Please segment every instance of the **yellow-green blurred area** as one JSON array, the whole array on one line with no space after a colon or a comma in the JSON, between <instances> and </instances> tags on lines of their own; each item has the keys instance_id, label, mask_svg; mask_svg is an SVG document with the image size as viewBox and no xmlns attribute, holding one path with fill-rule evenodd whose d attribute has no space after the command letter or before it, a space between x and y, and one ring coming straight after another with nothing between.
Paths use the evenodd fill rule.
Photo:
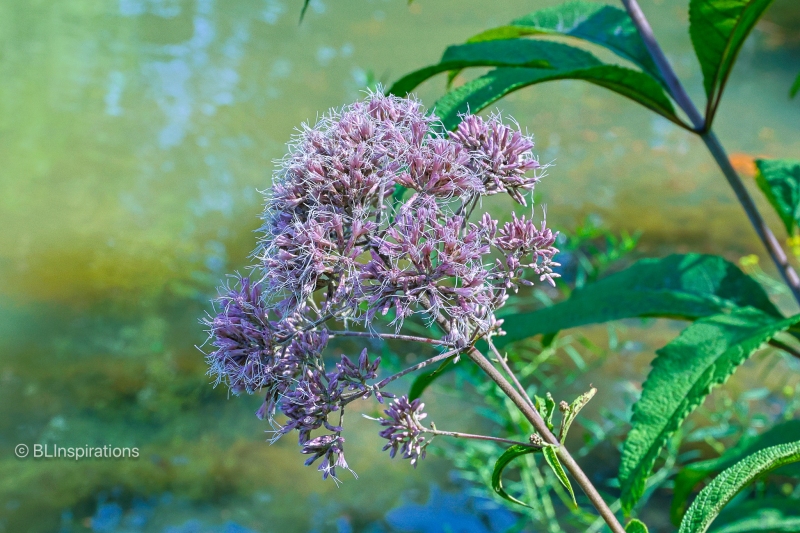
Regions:
<instances>
[{"instance_id":1,"label":"yellow-green blurred area","mask_svg":"<svg viewBox=\"0 0 800 533\"><path fill-rule=\"evenodd\" d=\"M333 107L353 101L371 80L389 83L406 72L437 61L444 47L555 1L401 0L312 0L302 25L298 23L302 0L0 0L0 532L423 531L391 517L391 510L427 501L429 516L459 516L455 531L491 531L492 524L467 496L453 496L449 461L432 456L416 469L382 452L375 423L355 415L348 421L347 454L360 479L344 474L341 488L306 466L291 436L270 447L266 424L254 418L258 397L234 398L211 386L199 348L206 338L200 320L224 275L247 268L255 244L263 190L269 187L272 165L297 127ZM536 193L547 206L548 225L566 231L591 214L613 231L643 232L639 254L699 251L721 254L731 259L764 252L717 168L696 138L621 97L579 81L561 81L521 91L496 105L535 135L540 160L555 163ZM745 176L755 156L800 158L800 100L788 100L788 90L800 68L800 3L778 0L743 48L718 115L717 132ZM686 0L645 0L642 4L675 67L699 102L704 102L700 73L689 42ZM612 391L617 380L642 381L652 350L675 336L676 328L661 324L628 332L641 346L633 359L600 366L590 380ZM137 460L16 458L13 449L18 443L139 447ZM433 395L426 400L436 419L474 425L471 403ZM443 92L442 76L423 85L418 94L429 106ZM510 218L511 203L490 202L499 219ZM377 405L363 405L367 413L378 414ZM758 377L756 368L740 379Z\"/></svg>"}]
</instances>

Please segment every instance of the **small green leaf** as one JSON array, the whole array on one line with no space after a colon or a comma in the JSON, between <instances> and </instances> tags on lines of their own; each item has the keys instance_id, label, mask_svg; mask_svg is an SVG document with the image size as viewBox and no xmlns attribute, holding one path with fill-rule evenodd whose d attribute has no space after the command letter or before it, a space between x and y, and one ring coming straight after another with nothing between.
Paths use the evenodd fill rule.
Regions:
<instances>
[{"instance_id":1,"label":"small green leaf","mask_svg":"<svg viewBox=\"0 0 800 533\"><path fill-rule=\"evenodd\" d=\"M800 461L800 441L778 445L764 449L749 456L724 471L702 490L689 509L684 517L678 533L704 533L726 504L743 488L760 476L780 466Z\"/></svg>"},{"instance_id":2,"label":"small green leaf","mask_svg":"<svg viewBox=\"0 0 800 533\"><path fill-rule=\"evenodd\" d=\"M569 407L563 415L559 435L559 441L563 444L567 436L570 427L583 407L593 398L597 391L593 386L589 391L579 396Z\"/></svg>"},{"instance_id":3,"label":"small green leaf","mask_svg":"<svg viewBox=\"0 0 800 533\"><path fill-rule=\"evenodd\" d=\"M756 178L757 183L780 217L784 224L788 235L792 236L797 228L800 227L800 161L789 159L770 160L764 159L757 159L756 164L758 171Z\"/></svg>"},{"instance_id":4,"label":"small green leaf","mask_svg":"<svg viewBox=\"0 0 800 533\"><path fill-rule=\"evenodd\" d=\"M573 292L569 298L552 306L526 313L518 313L503 317L506 335L494 338L495 345L499 348L513 342L540 334L546 335L574 327L635 317L665 317L691 320L720 313L739 307L751 306L777 318L782 317L761 286L732 263L718 256L695 254L669 256L659 259L641 259L625 270L606 277Z\"/></svg>"},{"instance_id":5,"label":"small green leaf","mask_svg":"<svg viewBox=\"0 0 800 533\"><path fill-rule=\"evenodd\" d=\"M800 75L799 73L797 77L791 86L789 94L790 98L794 98L800 91Z\"/></svg>"},{"instance_id":6,"label":"small green leaf","mask_svg":"<svg viewBox=\"0 0 800 533\"><path fill-rule=\"evenodd\" d=\"M499 457L494 466L492 477L492 486L495 492L501 497L509 501L526 507L530 506L508 494L503 487L502 482L502 475L503 471L512 461L518 457L539 451L539 449L535 448L518 445L512 445Z\"/></svg>"},{"instance_id":7,"label":"small green leaf","mask_svg":"<svg viewBox=\"0 0 800 533\"><path fill-rule=\"evenodd\" d=\"M547 393L546 398L542 398L538 396L534 396L534 400L536 408L544 420L551 432L553 428L552 417L555 410L555 402L550 393Z\"/></svg>"},{"instance_id":8,"label":"small green leaf","mask_svg":"<svg viewBox=\"0 0 800 533\"><path fill-rule=\"evenodd\" d=\"M725 508L714 522L713 533L795 533L800 532L800 501L773 497L739 503L735 506Z\"/></svg>"},{"instance_id":9,"label":"small green leaf","mask_svg":"<svg viewBox=\"0 0 800 533\"><path fill-rule=\"evenodd\" d=\"M574 504L577 508L577 504L574 492L570 482L562 466L558 457L557 448L553 446L549 445L541 449L546 461L553 471L561 483L567 490L572 498Z\"/></svg>"},{"instance_id":10,"label":"small green leaf","mask_svg":"<svg viewBox=\"0 0 800 533\"><path fill-rule=\"evenodd\" d=\"M686 503L695 487L707 477L731 466L745 457L765 448L780 444L800 441L800 420L790 420L777 425L760 435L742 438L736 446L727 450L719 457L686 465L676 476L670 515L672 522L678 526L686 508ZM800 475L800 465L794 465L780 471L786 475Z\"/></svg>"},{"instance_id":11,"label":"small green leaf","mask_svg":"<svg viewBox=\"0 0 800 533\"><path fill-rule=\"evenodd\" d=\"M648 533L648 529L644 523L637 519L633 519L626 525L625 529L626 533Z\"/></svg>"},{"instance_id":12,"label":"small green leaf","mask_svg":"<svg viewBox=\"0 0 800 533\"><path fill-rule=\"evenodd\" d=\"M448 358L441 363L435 370L418 375L412 383L408 395L409 400L413 400L420 397L426 388L442 375L451 371L457 368L455 365L452 365L453 358Z\"/></svg>"},{"instance_id":13,"label":"small green leaf","mask_svg":"<svg viewBox=\"0 0 800 533\"><path fill-rule=\"evenodd\" d=\"M435 111L447 128L454 129L460 121L459 115L467 111L476 112L485 108L505 96L522 88L548 81L568 79L579 79L604 87L633 100L663 116L682 127L687 127L675 114L673 105L657 81L645 73L614 65L587 65L581 68L562 68L556 63L551 63L552 69L518 68L498 68L449 92L436 102Z\"/></svg>"},{"instance_id":14,"label":"small green leaf","mask_svg":"<svg viewBox=\"0 0 800 533\"><path fill-rule=\"evenodd\" d=\"M747 37L772 0L690 0L689 10L690 28L690 36L703 73L704 85L708 99L706 114L706 128L710 128L728 77L741 47Z\"/></svg>"},{"instance_id":15,"label":"small green leaf","mask_svg":"<svg viewBox=\"0 0 800 533\"><path fill-rule=\"evenodd\" d=\"M741 363L772 337L800 321L800 315L781 320L753 308L739 308L728 314L720 314L698 320L682 332L680 336L658 351L651 370L644 384L641 399L633 406L632 427L623 446L619 478L622 491L621 497L622 509L628 514L644 491L646 481L663 446L684 420L705 398L714 386L724 383Z\"/></svg>"}]
</instances>

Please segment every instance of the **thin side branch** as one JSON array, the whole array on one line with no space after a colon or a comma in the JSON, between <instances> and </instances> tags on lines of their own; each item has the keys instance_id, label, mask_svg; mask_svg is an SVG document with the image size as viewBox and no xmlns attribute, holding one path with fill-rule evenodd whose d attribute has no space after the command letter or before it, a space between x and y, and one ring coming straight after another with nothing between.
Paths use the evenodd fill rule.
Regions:
<instances>
[{"instance_id":1,"label":"thin side branch","mask_svg":"<svg viewBox=\"0 0 800 533\"><path fill-rule=\"evenodd\" d=\"M432 435L446 436L450 437L488 441L521 446L537 449L542 449L543 445L537 445L529 443L496 437L481 435L439 430L434 428L430 428L420 427L421 430Z\"/></svg>"},{"instance_id":2,"label":"thin side branch","mask_svg":"<svg viewBox=\"0 0 800 533\"><path fill-rule=\"evenodd\" d=\"M378 338L398 340L417 342L435 345L450 347L453 345L452 344L444 341L422 337L401 334L381 333L364 332L354 331L329 331L329 334L333 337L339 336L341 337L346 336L357 337Z\"/></svg>"}]
</instances>

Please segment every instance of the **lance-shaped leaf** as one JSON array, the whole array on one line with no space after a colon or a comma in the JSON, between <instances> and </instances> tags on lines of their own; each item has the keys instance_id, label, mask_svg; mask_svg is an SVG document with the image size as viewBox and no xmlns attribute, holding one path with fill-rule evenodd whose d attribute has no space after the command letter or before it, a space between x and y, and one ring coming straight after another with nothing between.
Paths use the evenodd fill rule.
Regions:
<instances>
[{"instance_id":1,"label":"lance-shaped leaf","mask_svg":"<svg viewBox=\"0 0 800 533\"><path fill-rule=\"evenodd\" d=\"M727 503L743 488L760 476L778 467L795 462L800 461L800 441L778 445L764 449L747 457L724 471L702 490L685 515L678 533L704 533Z\"/></svg>"},{"instance_id":2,"label":"lance-shaped leaf","mask_svg":"<svg viewBox=\"0 0 800 533\"><path fill-rule=\"evenodd\" d=\"M451 46L446 49L439 63L413 72L396 81L388 91L393 94L403 97L424 81L440 73L470 67L527 67L549 69L555 65L559 68L578 68L588 65L598 65L603 64L591 54L560 43L522 39L512 39Z\"/></svg>"},{"instance_id":3,"label":"lance-shaped leaf","mask_svg":"<svg viewBox=\"0 0 800 533\"><path fill-rule=\"evenodd\" d=\"M710 127L726 82L743 43L772 0L691 0L689 6L690 36L703 73L704 85L708 100L706 112L706 128Z\"/></svg>"},{"instance_id":4,"label":"lance-shaped leaf","mask_svg":"<svg viewBox=\"0 0 800 533\"><path fill-rule=\"evenodd\" d=\"M558 437L560 442L564 443L571 425L585 405L593 398L597 391L593 386L589 391L581 395L568 406L562 415L561 424Z\"/></svg>"},{"instance_id":5,"label":"lance-shaped leaf","mask_svg":"<svg viewBox=\"0 0 800 533\"><path fill-rule=\"evenodd\" d=\"M557 448L553 446L545 446L542 451L546 461L560 482L567 489L572 499L573 503L577 508L577 503L573 489L564 469L558 457Z\"/></svg>"},{"instance_id":6,"label":"lance-shaped leaf","mask_svg":"<svg viewBox=\"0 0 800 533\"><path fill-rule=\"evenodd\" d=\"M452 364L454 357L444 360L435 370L417 375L409 390L408 397L410 401L419 398L427 387L441 375L449 372L457 368L456 365Z\"/></svg>"},{"instance_id":7,"label":"lance-shaped leaf","mask_svg":"<svg viewBox=\"0 0 800 533\"><path fill-rule=\"evenodd\" d=\"M739 503L734 507L725 508L713 523L712 533L789 533L800 532L800 501L773 497Z\"/></svg>"},{"instance_id":8,"label":"lance-shaped leaf","mask_svg":"<svg viewBox=\"0 0 800 533\"><path fill-rule=\"evenodd\" d=\"M561 35L591 42L604 47L637 65L656 79L660 79L660 74L636 28L626 11L613 6L594 2L572 1L560 5L542 9L512 21L510 25L503 26L485 31L471 38L466 42L476 42L536 35Z\"/></svg>"},{"instance_id":9,"label":"lance-shaped leaf","mask_svg":"<svg viewBox=\"0 0 800 533\"><path fill-rule=\"evenodd\" d=\"M626 269L574 291L568 299L552 306L527 313L520 313L503 317L506 335L494 338L495 345L500 347L519 340L540 334L548 335L558 331L584 325L635 317L666 317L692 320L740 307L751 306L777 318L782 317L761 286L732 263L718 256L697 254L671 255L660 259L642 259Z\"/></svg>"},{"instance_id":10,"label":"lance-shaped leaf","mask_svg":"<svg viewBox=\"0 0 800 533\"><path fill-rule=\"evenodd\" d=\"M678 526L685 511L687 501L695 487L706 478L731 466L745 457L753 454L762 449L776 445L800 441L800 420L790 420L777 425L762 434L741 439L737 446L728 450L719 457L686 465L676 476L670 515L673 523ZM791 465L780 472L786 475L800 475L800 465Z\"/></svg>"},{"instance_id":11,"label":"lance-shaped leaf","mask_svg":"<svg viewBox=\"0 0 800 533\"><path fill-rule=\"evenodd\" d=\"M499 457L494 466L491 480L494 491L501 497L506 500L523 506L530 507L530 506L507 493L504 488L502 482L502 474L504 470L512 461L520 456L541 451L540 449L536 448L518 445L512 445Z\"/></svg>"},{"instance_id":12,"label":"lance-shaped leaf","mask_svg":"<svg viewBox=\"0 0 800 533\"><path fill-rule=\"evenodd\" d=\"M770 160L764 159L757 159L756 164L758 171L756 178L757 183L768 199L780 217L786 228L787 232L791 237L800 225L800 161L789 159Z\"/></svg>"},{"instance_id":13,"label":"lance-shaped leaf","mask_svg":"<svg viewBox=\"0 0 800 533\"><path fill-rule=\"evenodd\" d=\"M460 121L459 115L469 111L476 113L510 93L529 86L548 81L570 79L583 80L607 88L652 110L682 127L687 127L674 113L674 107L657 81L647 74L630 69L613 65L587 65L583 68L563 69L553 62L553 69L515 68L498 68L449 92L436 102L434 110L448 129L455 128Z\"/></svg>"},{"instance_id":14,"label":"lance-shaped leaf","mask_svg":"<svg viewBox=\"0 0 800 533\"><path fill-rule=\"evenodd\" d=\"M720 314L698 320L687 328L674 340L658 351L651 370L644 384L641 399L633 406L632 427L623 446L619 478L622 491L621 500L623 510L628 513L644 492L645 483L664 445L685 419L706 397L714 386L725 382L742 363L763 344L799 321L800 315L781 320L753 308L739 308L728 314Z\"/></svg>"}]
</instances>

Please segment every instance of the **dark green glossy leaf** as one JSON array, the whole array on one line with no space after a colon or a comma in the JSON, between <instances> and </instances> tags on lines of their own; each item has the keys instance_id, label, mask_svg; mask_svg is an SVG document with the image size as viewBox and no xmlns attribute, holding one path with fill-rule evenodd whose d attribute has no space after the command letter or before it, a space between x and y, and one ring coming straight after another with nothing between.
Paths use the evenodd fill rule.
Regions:
<instances>
[{"instance_id":1,"label":"dark green glossy leaf","mask_svg":"<svg viewBox=\"0 0 800 533\"><path fill-rule=\"evenodd\" d=\"M498 68L449 92L436 102L435 111L448 129L455 128L460 121L459 114L467 111L476 112L488 106L514 91L536 84L548 81L570 79L583 80L607 88L639 103L681 126L685 126L675 114L672 104L657 81L648 74L622 67L610 65L588 65L584 68L562 69L557 63L552 63L553 69L515 68Z\"/></svg>"},{"instance_id":2,"label":"dark green glossy leaf","mask_svg":"<svg viewBox=\"0 0 800 533\"><path fill-rule=\"evenodd\" d=\"M413 381L408 394L409 400L413 400L420 397L426 388L440 376L457 368L456 366L452 364L453 358L448 358L439 365L435 370L420 374Z\"/></svg>"},{"instance_id":3,"label":"dark green glossy leaf","mask_svg":"<svg viewBox=\"0 0 800 533\"><path fill-rule=\"evenodd\" d=\"M741 439L737 446L728 450L719 457L686 465L676 476L670 515L674 524L678 525L685 511L688 499L697 485L708 477L731 466L745 457L765 448L780 444L800 441L800 420L790 420L777 425L762 434ZM800 465L793 465L781 470L781 474L800 476Z\"/></svg>"},{"instance_id":4,"label":"dark green glossy leaf","mask_svg":"<svg viewBox=\"0 0 800 533\"><path fill-rule=\"evenodd\" d=\"M666 317L692 320L716 314L739 307L751 306L775 317L782 317L760 285L734 265L723 258L711 255L689 254L669 256L661 259L642 259L623 271L614 274L574 291L568 299L552 306L527 313L519 313L504 317L503 329L508 333L493 340L498 348L519 340L540 334L547 335L562 330L584 325L635 317Z\"/></svg>"},{"instance_id":5,"label":"dark green glossy leaf","mask_svg":"<svg viewBox=\"0 0 800 533\"><path fill-rule=\"evenodd\" d=\"M619 477L622 493L620 497L623 509L627 514L644 492L645 483L663 446L690 413L701 404L714 386L725 382L741 363L772 337L800 321L800 315L782 320L753 308L738 308L727 314L720 314L698 320L688 327L674 340L658 351L651 370L644 384L641 399L633 406L632 427L623 446Z\"/></svg>"},{"instance_id":6,"label":"dark green glossy leaf","mask_svg":"<svg viewBox=\"0 0 800 533\"><path fill-rule=\"evenodd\" d=\"M756 181L780 217L786 227L787 233L791 236L800 225L800 161L788 159L773 160L759 159L755 161L758 169Z\"/></svg>"},{"instance_id":7,"label":"dark green glossy leaf","mask_svg":"<svg viewBox=\"0 0 800 533\"><path fill-rule=\"evenodd\" d=\"M421 83L440 73L470 67L484 67L488 66L505 67L527 67L549 69L556 67L560 69L572 69L603 64L591 54L560 43L522 39L494 41L473 43L448 47L437 65L429 66L406 75L392 85L388 92L400 96L405 96Z\"/></svg>"},{"instance_id":8,"label":"dark green glossy leaf","mask_svg":"<svg viewBox=\"0 0 800 533\"><path fill-rule=\"evenodd\" d=\"M503 487L502 482L502 474L504 469L515 459L521 456L539 451L539 449L517 445L513 445L502 454L495 464L492 475L492 487L499 496L509 501L523 506L530 507L530 506L507 493Z\"/></svg>"},{"instance_id":9,"label":"dark green glossy leaf","mask_svg":"<svg viewBox=\"0 0 800 533\"><path fill-rule=\"evenodd\" d=\"M644 523L636 519L632 519L626 526L625 529L626 533L648 533L648 529Z\"/></svg>"},{"instance_id":10,"label":"dark green glossy leaf","mask_svg":"<svg viewBox=\"0 0 800 533\"><path fill-rule=\"evenodd\" d=\"M739 51L746 38L772 0L690 0L689 13L691 39L702 70L708 101L706 112L706 127L710 128L722 93Z\"/></svg>"},{"instance_id":11,"label":"dark green glossy leaf","mask_svg":"<svg viewBox=\"0 0 800 533\"><path fill-rule=\"evenodd\" d=\"M795 533L800 532L800 500L773 497L739 503L734 507L725 508L714 522L712 533Z\"/></svg>"},{"instance_id":12,"label":"dark green glossy leaf","mask_svg":"<svg viewBox=\"0 0 800 533\"><path fill-rule=\"evenodd\" d=\"M577 508L577 503L573 489L564 469L558 457L557 448L552 446L547 446L541 449L546 461L560 482L567 490L572 498L574 504Z\"/></svg>"},{"instance_id":13,"label":"dark green glossy leaf","mask_svg":"<svg viewBox=\"0 0 800 533\"><path fill-rule=\"evenodd\" d=\"M724 471L702 490L692 504L684 517L678 533L704 533L727 503L742 489L761 475L783 465L800 461L800 441L778 445L761 450L747 457Z\"/></svg>"},{"instance_id":14,"label":"dark green glossy leaf","mask_svg":"<svg viewBox=\"0 0 800 533\"><path fill-rule=\"evenodd\" d=\"M656 79L661 77L635 26L626 11L616 7L593 2L573 1L556 6L545 8L512 21L510 25L488 30L471 38L468 42L513 38L540 34L551 35L561 35L585 40L604 47L637 65Z\"/></svg>"}]
</instances>

